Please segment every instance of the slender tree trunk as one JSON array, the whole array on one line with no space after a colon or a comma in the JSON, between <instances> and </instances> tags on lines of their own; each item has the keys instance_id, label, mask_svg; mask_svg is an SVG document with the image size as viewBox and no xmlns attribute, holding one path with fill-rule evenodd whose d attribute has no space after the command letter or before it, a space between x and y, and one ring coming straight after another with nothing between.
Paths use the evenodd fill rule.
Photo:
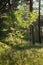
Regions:
<instances>
[{"instance_id":1,"label":"slender tree trunk","mask_svg":"<svg viewBox=\"0 0 43 65\"><path fill-rule=\"evenodd\" d=\"M12 0L8 0L8 5L9 9L12 9Z\"/></svg>"},{"instance_id":2,"label":"slender tree trunk","mask_svg":"<svg viewBox=\"0 0 43 65\"><path fill-rule=\"evenodd\" d=\"M33 0L30 0L30 12L34 11L33 10Z\"/></svg>"},{"instance_id":3,"label":"slender tree trunk","mask_svg":"<svg viewBox=\"0 0 43 65\"><path fill-rule=\"evenodd\" d=\"M32 37L32 44L35 44L35 40L34 29L34 25L32 23L31 27Z\"/></svg>"},{"instance_id":4,"label":"slender tree trunk","mask_svg":"<svg viewBox=\"0 0 43 65\"><path fill-rule=\"evenodd\" d=\"M34 25L31 25L31 29L32 39L32 44L35 44L35 40L34 31ZM30 12L34 11L33 10L33 0L30 0Z\"/></svg>"},{"instance_id":5,"label":"slender tree trunk","mask_svg":"<svg viewBox=\"0 0 43 65\"><path fill-rule=\"evenodd\" d=\"M40 5L41 1L39 0L39 16L38 27L39 31L38 29L39 39L39 43L41 43L41 35L40 31L41 33L40 28Z\"/></svg>"}]
</instances>

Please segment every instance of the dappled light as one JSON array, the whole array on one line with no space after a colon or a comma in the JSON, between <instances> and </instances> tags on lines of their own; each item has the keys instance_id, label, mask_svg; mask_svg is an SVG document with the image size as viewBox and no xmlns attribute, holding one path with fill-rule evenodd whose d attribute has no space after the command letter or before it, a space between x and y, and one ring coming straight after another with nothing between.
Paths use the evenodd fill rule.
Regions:
<instances>
[{"instance_id":1,"label":"dappled light","mask_svg":"<svg viewBox=\"0 0 43 65\"><path fill-rule=\"evenodd\" d=\"M22 0L0 0L0 65L43 65L43 7L42 9L43 5L43 1L41 0L37 0L39 1L35 0L24 0L26 1Z\"/></svg>"}]
</instances>

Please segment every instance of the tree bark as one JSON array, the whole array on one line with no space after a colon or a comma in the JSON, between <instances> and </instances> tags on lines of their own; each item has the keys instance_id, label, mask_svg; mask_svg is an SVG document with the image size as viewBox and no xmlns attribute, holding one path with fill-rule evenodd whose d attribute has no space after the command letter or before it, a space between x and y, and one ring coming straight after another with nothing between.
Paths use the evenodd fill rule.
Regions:
<instances>
[{"instance_id":1,"label":"tree bark","mask_svg":"<svg viewBox=\"0 0 43 65\"><path fill-rule=\"evenodd\" d=\"M34 11L33 10L33 0L30 0L30 12Z\"/></svg>"},{"instance_id":2,"label":"tree bark","mask_svg":"<svg viewBox=\"0 0 43 65\"><path fill-rule=\"evenodd\" d=\"M31 27L31 31L32 37L32 44L35 44L35 40L34 31L34 25L32 23ZM30 0L30 12L34 11L33 10L33 0Z\"/></svg>"},{"instance_id":3,"label":"tree bark","mask_svg":"<svg viewBox=\"0 0 43 65\"><path fill-rule=\"evenodd\" d=\"M41 33L40 28L40 21L41 23L40 18L40 5L41 1L39 0L39 18L38 23L38 27L39 31L38 29L39 39L39 43L41 43L41 34L40 31Z\"/></svg>"}]
</instances>

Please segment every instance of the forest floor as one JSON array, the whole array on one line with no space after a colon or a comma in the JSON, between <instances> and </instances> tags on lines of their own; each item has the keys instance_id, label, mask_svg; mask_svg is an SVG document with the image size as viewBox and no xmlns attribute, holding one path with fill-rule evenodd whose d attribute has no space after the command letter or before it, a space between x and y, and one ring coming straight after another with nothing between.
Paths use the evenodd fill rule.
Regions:
<instances>
[{"instance_id":1,"label":"forest floor","mask_svg":"<svg viewBox=\"0 0 43 65\"><path fill-rule=\"evenodd\" d=\"M30 45L27 43L26 42L21 44L16 44L14 45L6 43L0 42L0 65L43 65L43 45L39 44L31 45L33 44ZM29 41L29 43L30 43L30 42Z\"/></svg>"}]
</instances>

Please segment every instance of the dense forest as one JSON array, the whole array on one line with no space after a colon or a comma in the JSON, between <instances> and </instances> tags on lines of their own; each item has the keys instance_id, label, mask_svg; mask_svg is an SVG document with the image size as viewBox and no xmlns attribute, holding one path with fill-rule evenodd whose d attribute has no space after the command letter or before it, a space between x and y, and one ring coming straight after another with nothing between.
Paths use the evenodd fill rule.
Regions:
<instances>
[{"instance_id":1,"label":"dense forest","mask_svg":"<svg viewBox=\"0 0 43 65\"><path fill-rule=\"evenodd\" d=\"M43 65L43 0L0 0L0 65Z\"/></svg>"}]
</instances>

